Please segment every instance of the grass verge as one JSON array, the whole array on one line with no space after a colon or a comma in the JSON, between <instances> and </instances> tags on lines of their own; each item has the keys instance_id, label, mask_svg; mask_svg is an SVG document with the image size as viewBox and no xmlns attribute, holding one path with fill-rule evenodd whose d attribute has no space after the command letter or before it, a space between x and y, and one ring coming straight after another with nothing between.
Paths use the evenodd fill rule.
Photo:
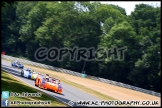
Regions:
<instances>
[{"instance_id":1,"label":"grass verge","mask_svg":"<svg viewBox=\"0 0 162 108\"><path fill-rule=\"evenodd\" d=\"M7 100L11 101L9 102L17 100L20 101L37 101L35 102L40 101L51 101L50 105L45 105L43 106L49 107L53 106L58 107L68 107L68 106L61 102L51 96L44 93L38 90L28 86L20 81L14 76L3 71L1 71L1 87L2 91L6 91L19 93L21 94L22 92L35 93L39 92L43 95L40 97L11 97ZM24 107L22 106L26 107L29 107L29 105L10 105L11 106L15 106ZM39 104L41 105L30 105L31 106L40 107L43 105Z\"/></svg>"}]
</instances>

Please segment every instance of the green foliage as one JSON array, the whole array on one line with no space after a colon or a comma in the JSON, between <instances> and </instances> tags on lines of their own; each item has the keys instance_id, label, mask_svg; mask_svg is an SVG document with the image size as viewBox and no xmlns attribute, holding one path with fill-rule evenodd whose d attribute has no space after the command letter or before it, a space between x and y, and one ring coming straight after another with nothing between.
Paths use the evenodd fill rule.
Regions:
<instances>
[{"instance_id":1,"label":"green foliage","mask_svg":"<svg viewBox=\"0 0 162 108\"><path fill-rule=\"evenodd\" d=\"M2 50L6 52L8 56L9 55L26 58L30 60L38 62L34 59L34 54L37 49L42 46L49 48L54 47L61 48L65 47L72 48L76 46L81 47L87 47L104 48L106 52L106 50L116 47L120 48L126 46L127 50L124 56L125 57L123 61L117 61L110 58L106 58L102 61L93 61L87 62L85 68L86 74L92 75L117 81L160 92L161 62L161 57L160 55L161 51L160 47L161 35L161 18L160 7L154 7L149 5L143 4L136 5L135 9L128 17L126 14L126 10L121 7L114 5L106 4L102 4L99 2L91 2L87 1L83 2L76 1L74 2L70 1L60 2L57 1L49 2L36 1L32 2L27 1L19 2L18 1L11 4L11 5L3 1L2 14L2 22L1 26L2 36ZM62 62L52 61L42 61L41 63L71 70L81 72L83 67L84 61L78 62L73 61L69 61L69 56L66 56Z\"/></svg>"}]
</instances>

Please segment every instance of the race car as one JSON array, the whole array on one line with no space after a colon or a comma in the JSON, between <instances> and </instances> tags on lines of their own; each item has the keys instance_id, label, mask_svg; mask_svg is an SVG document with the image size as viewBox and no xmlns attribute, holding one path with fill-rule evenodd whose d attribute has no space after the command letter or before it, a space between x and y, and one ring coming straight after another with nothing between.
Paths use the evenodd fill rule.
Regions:
<instances>
[{"instance_id":1,"label":"race car","mask_svg":"<svg viewBox=\"0 0 162 108\"><path fill-rule=\"evenodd\" d=\"M24 65L17 61L15 61L11 63L11 64L12 67L16 67L22 69L24 68Z\"/></svg>"},{"instance_id":2,"label":"race car","mask_svg":"<svg viewBox=\"0 0 162 108\"><path fill-rule=\"evenodd\" d=\"M42 89L50 90L60 94L62 94L62 87L59 79L57 79L50 77L48 79L44 77L46 76L38 74L36 79L35 82L35 86L37 86Z\"/></svg>"},{"instance_id":3,"label":"race car","mask_svg":"<svg viewBox=\"0 0 162 108\"><path fill-rule=\"evenodd\" d=\"M37 77L38 73L35 71L31 69L22 69L21 71L21 75L22 77L26 77L26 78L35 80Z\"/></svg>"}]
</instances>

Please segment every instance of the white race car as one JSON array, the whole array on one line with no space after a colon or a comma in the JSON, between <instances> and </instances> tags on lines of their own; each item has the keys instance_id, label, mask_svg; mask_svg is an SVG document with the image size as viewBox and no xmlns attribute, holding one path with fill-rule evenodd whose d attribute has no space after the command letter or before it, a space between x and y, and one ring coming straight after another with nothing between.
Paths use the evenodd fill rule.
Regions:
<instances>
[{"instance_id":1,"label":"white race car","mask_svg":"<svg viewBox=\"0 0 162 108\"><path fill-rule=\"evenodd\" d=\"M21 72L21 76L23 77L27 77L26 78L35 80L38 74L37 72L30 69L23 69Z\"/></svg>"}]
</instances>

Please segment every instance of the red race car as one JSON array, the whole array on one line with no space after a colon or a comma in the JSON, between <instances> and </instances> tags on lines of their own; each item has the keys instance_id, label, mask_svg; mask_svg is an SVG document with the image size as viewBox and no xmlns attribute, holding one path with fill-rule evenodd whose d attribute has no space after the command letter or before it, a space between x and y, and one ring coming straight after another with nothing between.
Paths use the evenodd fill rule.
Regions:
<instances>
[{"instance_id":1,"label":"red race car","mask_svg":"<svg viewBox=\"0 0 162 108\"><path fill-rule=\"evenodd\" d=\"M37 87L44 89L51 90L57 93L62 94L62 87L59 79L51 78L53 77L47 77L50 75L45 75L47 76L39 74L38 74L35 81L35 86L39 86Z\"/></svg>"}]
</instances>

